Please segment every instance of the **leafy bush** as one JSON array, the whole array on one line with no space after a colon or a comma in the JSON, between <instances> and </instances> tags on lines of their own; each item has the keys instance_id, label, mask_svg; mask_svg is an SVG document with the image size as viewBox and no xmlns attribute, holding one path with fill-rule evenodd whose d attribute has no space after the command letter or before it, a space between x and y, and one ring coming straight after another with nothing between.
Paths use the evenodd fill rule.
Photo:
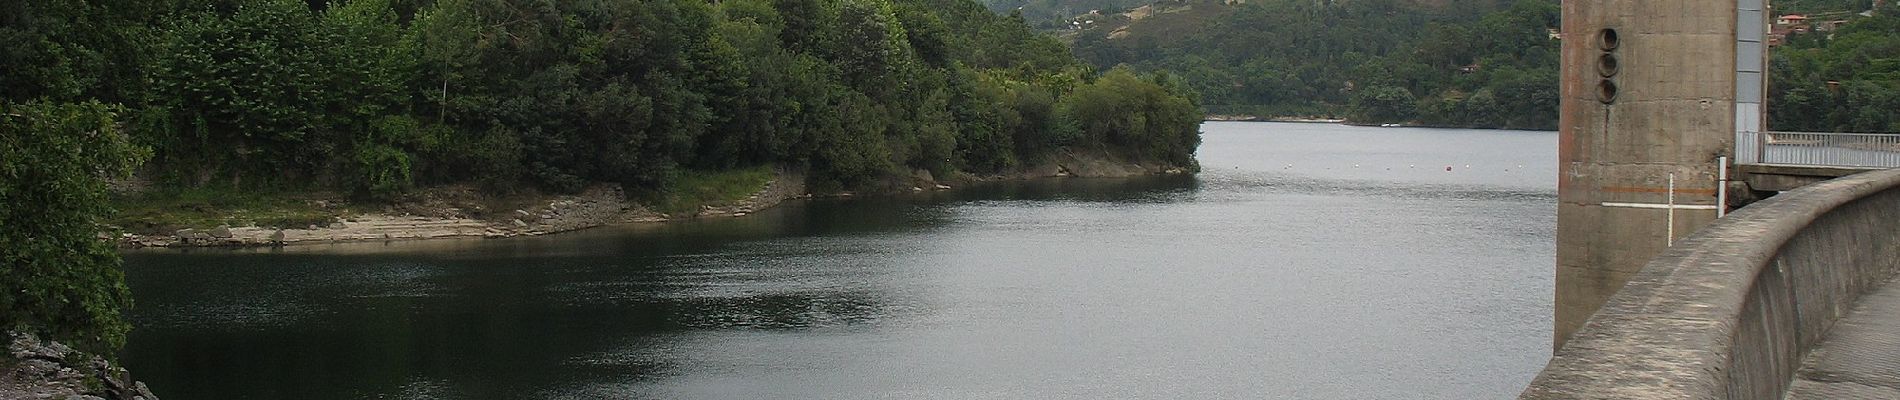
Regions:
<instances>
[{"instance_id":1,"label":"leafy bush","mask_svg":"<svg viewBox=\"0 0 1900 400\"><path fill-rule=\"evenodd\" d=\"M388 145L369 145L359 148L356 159L361 176L357 178L359 194L374 198L389 199L409 188L413 179L409 154Z\"/></svg>"}]
</instances>

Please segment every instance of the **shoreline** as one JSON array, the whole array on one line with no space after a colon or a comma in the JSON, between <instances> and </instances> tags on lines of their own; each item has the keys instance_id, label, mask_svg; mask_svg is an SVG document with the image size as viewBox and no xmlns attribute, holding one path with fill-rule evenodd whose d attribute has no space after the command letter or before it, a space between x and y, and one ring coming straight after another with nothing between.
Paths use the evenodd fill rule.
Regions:
<instances>
[{"instance_id":1,"label":"shoreline","mask_svg":"<svg viewBox=\"0 0 1900 400\"><path fill-rule=\"evenodd\" d=\"M1207 122L1267 122L1290 123L1312 123L1335 124L1359 127L1395 127L1445 129L1474 129L1497 130L1544 131L1556 131L1556 129L1548 129L1509 127L1472 126L1430 124L1423 124L1412 122L1390 124L1353 122L1345 119L1313 118L1297 117L1262 117L1246 115L1208 115L1202 121Z\"/></svg>"},{"instance_id":2,"label":"shoreline","mask_svg":"<svg viewBox=\"0 0 1900 400\"><path fill-rule=\"evenodd\" d=\"M405 213L367 212L337 218L324 225L311 225L301 228L284 228L253 226L232 227L224 226L208 229L181 229L168 234L121 234L117 241L120 249L165 248L250 248L362 242L379 242L442 239L503 238L546 235L619 224L660 223L690 219L743 216L804 194L803 175L787 171L775 171L775 176L758 191L732 205L703 206L691 215L670 216L629 200L620 188L606 184L595 185L577 194L549 196L532 206L517 208L498 216L479 218L464 216L424 216ZM445 212L453 214L462 210L449 207Z\"/></svg>"},{"instance_id":3,"label":"shoreline","mask_svg":"<svg viewBox=\"0 0 1900 400\"><path fill-rule=\"evenodd\" d=\"M1284 116L1270 117L1265 117L1250 115L1220 115L1210 114L1203 117L1203 122L1274 122L1297 123L1318 123L1337 124L1348 123L1346 119L1332 118L1308 117L1288 117Z\"/></svg>"},{"instance_id":4,"label":"shoreline","mask_svg":"<svg viewBox=\"0 0 1900 400\"><path fill-rule=\"evenodd\" d=\"M177 230L168 234L122 234L115 239L120 249L173 248L269 248L323 244L483 238L494 239L555 234L613 225L656 224L710 218L741 218L792 200L833 197L897 195L927 191L953 190L953 185L1019 180L1075 178L1117 178L1194 173L1193 168L1124 161L1106 154L1080 154L1065 150L1052 155L1047 162L1010 173L982 176L963 174L940 179L920 170L907 180L894 180L878 190L819 194L809 192L802 173L776 168L773 177L760 190L731 204L702 206L690 215L670 216L627 199L622 189L604 184L593 186L579 194L552 196L531 207L515 209L502 216L483 218L463 216L436 217L373 212L337 218L326 225L312 225L302 228L282 228L251 226Z\"/></svg>"}]
</instances>

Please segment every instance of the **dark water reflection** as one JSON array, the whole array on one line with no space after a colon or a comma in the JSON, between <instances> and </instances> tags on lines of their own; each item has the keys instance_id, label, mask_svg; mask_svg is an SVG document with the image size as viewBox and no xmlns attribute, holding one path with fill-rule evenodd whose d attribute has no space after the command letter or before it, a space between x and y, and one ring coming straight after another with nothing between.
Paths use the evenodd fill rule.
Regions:
<instances>
[{"instance_id":1,"label":"dark water reflection","mask_svg":"<svg viewBox=\"0 0 1900 400\"><path fill-rule=\"evenodd\" d=\"M130 278L139 302L126 362L168 399L500 398L505 399L728 398L1508 398L1530 379L1547 354L1555 134L1526 132L1357 128L1328 125L1209 123L1200 177L1010 183L909 196L798 203L737 219L604 229L540 238L364 244L239 251L136 252L128 255Z\"/></svg>"}]
</instances>

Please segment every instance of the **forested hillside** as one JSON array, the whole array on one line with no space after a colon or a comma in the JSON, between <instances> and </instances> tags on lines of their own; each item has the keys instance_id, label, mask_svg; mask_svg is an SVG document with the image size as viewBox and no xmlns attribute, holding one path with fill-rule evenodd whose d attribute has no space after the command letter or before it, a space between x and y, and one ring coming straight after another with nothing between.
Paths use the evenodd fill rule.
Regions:
<instances>
[{"instance_id":1,"label":"forested hillside","mask_svg":"<svg viewBox=\"0 0 1900 400\"><path fill-rule=\"evenodd\" d=\"M155 153L144 170L164 185L284 186L341 189L371 197L394 195L417 185L469 182L496 187L572 191L597 182L621 183L633 191L661 191L685 174L775 164L807 170L814 188L837 190L867 186L914 171L995 173L1034 163L1059 148L1078 145L1135 158L1191 167L1200 111L1183 86L1164 76L1138 76L1127 71L1094 72L1057 40L967 0L592 0L542 2L521 0L144 0L113 2L32 0L0 4L0 98L9 106L104 101L134 140ZM1103 128L1100 121L1138 121Z\"/></svg>"},{"instance_id":2,"label":"forested hillside","mask_svg":"<svg viewBox=\"0 0 1900 400\"><path fill-rule=\"evenodd\" d=\"M1776 14L1800 14L1838 12L1856 13L1874 8L1875 0L1780 0L1771 2L1771 6Z\"/></svg>"},{"instance_id":3,"label":"forested hillside","mask_svg":"<svg viewBox=\"0 0 1900 400\"><path fill-rule=\"evenodd\" d=\"M1181 75L1203 98L1209 113L1266 116L1344 117L1359 123L1415 122L1429 125L1555 129L1559 40L1550 34L1558 25L1559 7L1554 0L1520 0L1513 3L1473 2L1450 4L1394 0L1340 1L1253 0L1242 2L1207 0L1160 1L1124 14L1084 15L1070 29L1078 55L1097 66L1128 64L1145 71L1168 71Z\"/></svg>"},{"instance_id":4,"label":"forested hillside","mask_svg":"<svg viewBox=\"0 0 1900 400\"><path fill-rule=\"evenodd\" d=\"M1813 31L1791 34L1783 45L1773 48L1769 68L1770 83L1768 104L1770 129L1786 131L1853 132L1900 132L1900 9L1890 5L1868 17L1852 18L1849 23L1831 31Z\"/></svg>"}]
</instances>

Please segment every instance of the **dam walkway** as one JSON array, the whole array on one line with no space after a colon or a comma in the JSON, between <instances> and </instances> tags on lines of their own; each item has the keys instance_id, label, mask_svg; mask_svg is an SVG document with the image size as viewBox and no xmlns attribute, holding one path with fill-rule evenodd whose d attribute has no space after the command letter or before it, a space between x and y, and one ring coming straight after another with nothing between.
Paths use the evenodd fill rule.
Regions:
<instances>
[{"instance_id":1,"label":"dam walkway","mask_svg":"<svg viewBox=\"0 0 1900 400\"><path fill-rule=\"evenodd\" d=\"M1789 400L1853 400L1900 399L1900 285L1891 280L1876 290L1863 296L1853 310L1836 324L1803 362L1785 398Z\"/></svg>"}]
</instances>

